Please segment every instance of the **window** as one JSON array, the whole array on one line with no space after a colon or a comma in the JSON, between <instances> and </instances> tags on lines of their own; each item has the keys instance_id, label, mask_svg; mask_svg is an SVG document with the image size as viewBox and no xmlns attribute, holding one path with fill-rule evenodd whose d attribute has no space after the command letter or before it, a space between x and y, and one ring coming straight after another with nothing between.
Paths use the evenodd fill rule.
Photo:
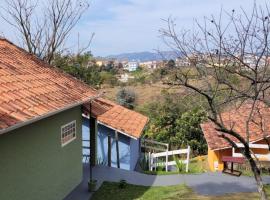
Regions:
<instances>
[{"instance_id":1,"label":"window","mask_svg":"<svg viewBox=\"0 0 270 200\"><path fill-rule=\"evenodd\" d=\"M75 139L76 139L76 122L75 120L71 122L62 126L61 129L61 145L64 146L66 145Z\"/></svg>"}]
</instances>

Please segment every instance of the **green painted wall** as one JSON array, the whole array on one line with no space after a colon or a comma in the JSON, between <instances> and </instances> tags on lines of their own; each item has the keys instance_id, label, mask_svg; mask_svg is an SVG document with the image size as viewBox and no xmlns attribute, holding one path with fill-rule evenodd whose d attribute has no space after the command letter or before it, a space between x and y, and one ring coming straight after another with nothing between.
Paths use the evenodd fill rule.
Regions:
<instances>
[{"instance_id":1,"label":"green painted wall","mask_svg":"<svg viewBox=\"0 0 270 200\"><path fill-rule=\"evenodd\" d=\"M80 106L42 120L0 136L0 200L62 200L76 185L80 183L82 176L81 140L82 122L81 111ZM61 148L60 133L61 126L74 120L77 122L77 137L74 141Z\"/></svg>"}]
</instances>

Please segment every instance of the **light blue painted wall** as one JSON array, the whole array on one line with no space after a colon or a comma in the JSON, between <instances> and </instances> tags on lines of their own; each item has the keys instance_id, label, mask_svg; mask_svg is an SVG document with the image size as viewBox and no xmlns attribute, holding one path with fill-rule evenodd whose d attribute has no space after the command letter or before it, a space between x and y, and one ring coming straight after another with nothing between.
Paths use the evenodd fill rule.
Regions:
<instances>
[{"instance_id":1,"label":"light blue painted wall","mask_svg":"<svg viewBox=\"0 0 270 200\"><path fill-rule=\"evenodd\" d=\"M131 152L130 165L131 169L134 170L135 168L140 155L140 139L134 140L135 139L131 139L130 142L130 147L132 154Z\"/></svg>"},{"instance_id":2,"label":"light blue painted wall","mask_svg":"<svg viewBox=\"0 0 270 200\"><path fill-rule=\"evenodd\" d=\"M130 170L134 170L136 164L139 157L139 140L136 140L126 136L118 132L119 142L118 141L119 146L120 168L123 169ZM98 125L98 130L97 151L97 157L98 163L107 164L108 156L107 158L108 148L108 135L110 135L112 139L111 140L112 143L111 152L112 153L111 158L112 163L111 164L112 167L117 167L116 145L115 140L115 131L103 125L99 124ZM88 119L84 118L83 123L83 139L89 140L89 124ZM84 147L85 146L89 146L89 142L83 142ZM84 150L83 154L89 154L89 150Z\"/></svg>"}]
</instances>

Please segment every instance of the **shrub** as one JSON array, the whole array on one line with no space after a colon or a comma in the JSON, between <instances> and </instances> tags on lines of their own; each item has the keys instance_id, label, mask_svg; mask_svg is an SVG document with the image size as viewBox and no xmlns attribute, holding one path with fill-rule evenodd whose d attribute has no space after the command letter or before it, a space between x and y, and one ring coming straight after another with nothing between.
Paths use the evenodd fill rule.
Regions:
<instances>
[{"instance_id":1,"label":"shrub","mask_svg":"<svg viewBox=\"0 0 270 200\"><path fill-rule=\"evenodd\" d=\"M174 155L174 160L176 164L176 166L178 170L179 174L180 173L185 171L185 164L182 162L184 161L182 161L178 158L175 156Z\"/></svg>"},{"instance_id":2,"label":"shrub","mask_svg":"<svg viewBox=\"0 0 270 200\"><path fill-rule=\"evenodd\" d=\"M136 96L134 92L130 90L123 88L124 89L120 89L117 94L117 102L121 105L127 108L132 109L136 106L135 105Z\"/></svg>"},{"instance_id":3,"label":"shrub","mask_svg":"<svg viewBox=\"0 0 270 200\"><path fill-rule=\"evenodd\" d=\"M119 188L122 189L126 188L127 184L126 180L122 179L119 181Z\"/></svg>"}]
</instances>

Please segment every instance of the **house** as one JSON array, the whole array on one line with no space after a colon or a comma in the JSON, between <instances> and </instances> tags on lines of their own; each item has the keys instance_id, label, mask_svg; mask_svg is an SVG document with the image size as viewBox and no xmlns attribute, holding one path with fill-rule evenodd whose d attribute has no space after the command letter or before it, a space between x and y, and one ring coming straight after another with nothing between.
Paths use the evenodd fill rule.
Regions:
<instances>
[{"instance_id":1,"label":"house","mask_svg":"<svg viewBox=\"0 0 270 200\"><path fill-rule=\"evenodd\" d=\"M158 62L156 61L146 61L144 62L140 62L140 66L142 66L143 67L151 70L152 69L156 69L157 67Z\"/></svg>"},{"instance_id":2,"label":"house","mask_svg":"<svg viewBox=\"0 0 270 200\"><path fill-rule=\"evenodd\" d=\"M35 56L28 53L5 39L0 39L0 159L0 200L18 200L25 199L29 200L44 199L57 200L62 199L74 188L81 182L83 170L81 158L81 148L82 126L83 122L82 113L82 105L90 102L97 96L97 92L78 80L62 72L58 69L48 65Z\"/></svg>"},{"instance_id":3,"label":"house","mask_svg":"<svg viewBox=\"0 0 270 200\"><path fill-rule=\"evenodd\" d=\"M181 67L189 67L191 64L189 60L187 59L189 58L183 57L185 58L178 57L180 58L176 58L175 62L176 66Z\"/></svg>"},{"instance_id":4,"label":"house","mask_svg":"<svg viewBox=\"0 0 270 200\"><path fill-rule=\"evenodd\" d=\"M134 170L139 159L140 155L140 137L148 121L147 117L141 114L116 104L111 101L100 98L93 101L91 109L91 115L97 119L97 160L98 164L108 165L112 167L118 167L122 169L130 170ZM83 134L85 140L89 139L89 123L88 116L90 107L84 106L84 110L85 116L83 124ZM119 148L119 166L117 166L117 148ZM108 137L112 138L110 142L108 142ZM118 147L116 146L118 141ZM85 143L84 145L90 145ZM112 149L109 152L108 149Z\"/></svg>"},{"instance_id":5,"label":"house","mask_svg":"<svg viewBox=\"0 0 270 200\"><path fill-rule=\"evenodd\" d=\"M255 107L254 112L249 123L249 128L250 138L249 136L250 147L260 161L270 161L270 154L268 145L270 134L270 108L264 104L257 102ZM227 141L219 136L221 133L215 129L216 127L213 122L207 122L202 124L201 123L201 127L208 145L208 161L211 171L218 171L223 170L223 166L222 157L225 156L239 157L243 157L240 150L244 147L234 138L230 136L228 137L235 142L238 147L237 149L233 148ZM221 114L222 119L225 126L229 129L231 128L241 135L245 139L247 138L246 123L248 120L252 105L249 103L245 103L240 106L225 112Z\"/></svg>"},{"instance_id":6,"label":"house","mask_svg":"<svg viewBox=\"0 0 270 200\"><path fill-rule=\"evenodd\" d=\"M130 72L136 71L138 69L139 65L139 63L135 61L132 61L128 62L128 63L124 65L124 69Z\"/></svg>"}]
</instances>

